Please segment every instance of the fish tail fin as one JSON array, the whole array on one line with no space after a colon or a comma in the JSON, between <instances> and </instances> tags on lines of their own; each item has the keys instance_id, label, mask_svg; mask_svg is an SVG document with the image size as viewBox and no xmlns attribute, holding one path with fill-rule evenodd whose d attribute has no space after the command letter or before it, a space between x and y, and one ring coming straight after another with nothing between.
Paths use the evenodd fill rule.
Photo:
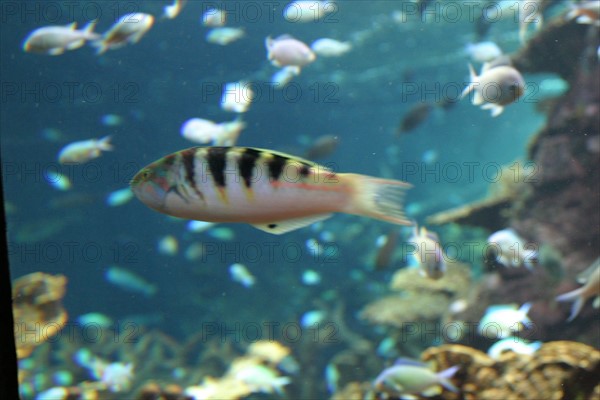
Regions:
<instances>
[{"instance_id":1,"label":"fish tail fin","mask_svg":"<svg viewBox=\"0 0 600 400\"><path fill-rule=\"evenodd\" d=\"M578 289L577 289L567 293L557 296L556 299L557 302L570 302L574 301L571 311L571 313L567 321L570 322L578 315L582 308L584 303L583 291L583 287Z\"/></svg>"},{"instance_id":2,"label":"fish tail fin","mask_svg":"<svg viewBox=\"0 0 600 400\"><path fill-rule=\"evenodd\" d=\"M412 186L405 182L378 178L356 174L339 174L338 176L351 182L354 189L351 202L343 212L369 217L401 225L412 225L412 222L405 216L403 208L403 200L405 191Z\"/></svg>"},{"instance_id":3,"label":"fish tail fin","mask_svg":"<svg viewBox=\"0 0 600 400\"><path fill-rule=\"evenodd\" d=\"M440 384L445 388L453 392L458 393L460 390L449 381L460 368L460 366L454 366L438 373L437 374L438 379Z\"/></svg>"},{"instance_id":4,"label":"fish tail fin","mask_svg":"<svg viewBox=\"0 0 600 400\"><path fill-rule=\"evenodd\" d=\"M108 135L98 140L97 147L101 150L106 151L110 151L114 150L114 147L110 141L112 139L112 135Z\"/></svg>"},{"instance_id":5,"label":"fish tail fin","mask_svg":"<svg viewBox=\"0 0 600 400\"><path fill-rule=\"evenodd\" d=\"M97 19L93 19L95 20L91 20L88 24L87 23L83 30L86 34L91 36L94 38L98 37L98 34L94 33L94 30L96 25L98 21Z\"/></svg>"},{"instance_id":6,"label":"fish tail fin","mask_svg":"<svg viewBox=\"0 0 600 400\"><path fill-rule=\"evenodd\" d=\"M92 42L92 45L97 48L96 53L96 55L100 55L104 53L108 50L108 44L103 40L102 39Z\"/></svg>"},{"instance_id":7,"label":"fish tail fin","mask_svg":"<svg viewBox=\"0 0 600 400\"><path fill-rule=\"evenodd\" d=\"M523 313L523 315L527 315L529 312L532 306L532 303L530 302L526 302L528 303L524 303L520 308L519 311Z\"/></svg>"},{"instance_id":8,"label":"fish tail fin","mask_svg":"<svg viewBox=\"0 0 600 400\"><path fill-rule=\"evenodd\" d=\"M461 94L461 99L463 98L475 89L477 81L478 76L471 63L468 64L470 79L469 77L469 82L470 82L465 88Z\"/></svg>"}]
</instances>

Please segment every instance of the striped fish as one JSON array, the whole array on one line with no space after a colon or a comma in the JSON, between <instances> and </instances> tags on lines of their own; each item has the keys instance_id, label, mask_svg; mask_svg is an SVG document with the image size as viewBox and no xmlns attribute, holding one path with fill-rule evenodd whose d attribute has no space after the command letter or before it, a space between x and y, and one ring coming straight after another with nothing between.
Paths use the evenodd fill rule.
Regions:
<instances>
[{"instance_id":1,"label":"striped fish","mask_svg":"<svg viewBox=\"0 0 600 400\"><path fill-rule=\"evenodd\" d=\"M410 187L408 183L355 174L338 174L322 166L297 157L264 149L237 147L194 147L168 155L140 170L132 180L131 187L137 198L149 207L159 212L181 218L214 222L239 222L251 224L257 228L273 234L282 234L324 219L336 212L365 216L402 225L413 225L403 215L402 200L405 190Z\"/></svg>"}]
</instances>

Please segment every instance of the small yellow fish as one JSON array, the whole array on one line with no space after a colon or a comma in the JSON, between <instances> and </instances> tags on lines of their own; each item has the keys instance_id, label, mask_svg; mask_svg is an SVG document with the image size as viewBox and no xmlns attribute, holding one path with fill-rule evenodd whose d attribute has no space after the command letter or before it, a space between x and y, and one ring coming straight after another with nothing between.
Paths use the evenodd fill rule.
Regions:
<instances>
[{"instance_id":1,"label":"small yellow fish","mask_svg":"<svg viewBox=\"0 0 600 400\"><path fill-rule=\"evenodd\" d=\"M263 149L236 147L193 147L167 156L143 168L132 180L131 187L137 198L149 207L164 214L189 219L214 222L235 222L248 223L269 233L280 234L294 230L324 219L336 212L365 216L401 225L412 225L404 216L402 201L406 189L410 187L408 183L356 174L337 174L322 166L296 157Z\"/></svg>"},{"instance_id":2,"label":"small yellow fish","mask_svg":"<svg viewBox=\"0 0 600 400\"><path fill-rule=\"evenodd\" d=\"M58 159L61 164L81 164L96 158L100 157L102 151L112 151L113 147L110 142L111 136L107 136L100 139L93 139L75 142L68 145L63 148L58 155Z\"/></svg>"}]
</instances>

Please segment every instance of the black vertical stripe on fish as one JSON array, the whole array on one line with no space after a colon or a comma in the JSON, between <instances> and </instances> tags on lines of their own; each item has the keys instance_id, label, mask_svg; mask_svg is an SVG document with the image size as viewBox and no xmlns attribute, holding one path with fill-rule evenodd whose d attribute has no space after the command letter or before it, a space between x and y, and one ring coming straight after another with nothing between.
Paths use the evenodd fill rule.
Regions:
<instances>
[{"instance_id":1,"label":"black vertical stripe on fish","mask_svg":"<svg viewBox=\"0 0 600 400\"><path fill-rule=\"evenodd\" d=\"M250 189L252 182L252 177L253 171L257 161L260 156L261 152L258 150L251 148L246 148L239 158L238 163L238 167L240 175L244 181L246 187Z\"/></svg>"},{"instance_id":2,"label":"black vertical stripe on fish","mask_svg":"<svg viewBox=\"0 0 600 400\"><path fill-rule=\"evenodd\" d=\"M311 166L303 163L301 167L299 172L302 177L302 178L306 178L310 173L310 170Z\"/></svg>"},{"instance_id":3,"label":"black vertical stripe on fish","mask_svg":"<svg viewBox=\"0 0 600 400\"><path fill-rule=\"evenodd\" d=\"M195 187L195 178L194 165L195 153L196 153L195 149L189 149L181 152L181 158L185 173L185 179L187 183L193 187Z\"/></svg>"},{"instance_id":4,"label":"black vertical stripe on fish","mask_svg":"<svg viewBox=\"0 0 600 400\"><path fill-rule=\"evenodd\" d=\"M185 174L185 180L188 184L201 199L205 199L203 195L196 184L195 167L195 162L196 148L191 148L181 152L181 160L184 168Z\"/></svg>"},{"instance_id":5,"label":"black vertical stripe on fish","mask_svg":"<svg viewBox=\"0 0 600 400\"><path fill-rule=\"evenodd\" d=\"M275 181L279 180L282 172L287 161L285 157L275 154L268 162L269 175L272 180Z\"/></svg>"},{"instance_id":6,"label":"black vertical stripe on fish","mask_svg":"<svg viewBox=\"0 0 600 400\"><path fill-rule=\"evenodd\" d=\"M208 149L206 157L208 164L209 170L213 178L216 185L220 187L226 187L225 177L226 159L226 154L229 148L225 147L212 147Z\"/></svg>"}]
</instances>

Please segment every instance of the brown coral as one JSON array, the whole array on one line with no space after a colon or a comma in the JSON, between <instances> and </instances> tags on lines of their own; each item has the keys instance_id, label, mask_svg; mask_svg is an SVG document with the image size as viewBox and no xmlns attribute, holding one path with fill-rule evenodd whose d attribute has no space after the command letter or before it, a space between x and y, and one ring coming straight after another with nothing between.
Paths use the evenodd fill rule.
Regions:
<instances>
[{"instance_id":1,"label":"brown coral","mask_svg":"<svg viewBox=\"0 0 600 400\"><path fill-rule=\"evenodd\" d=\"M33 350L37 346L50 338L60 331L67 319L67 313L62 305L67 279L64 275L53 275L37 272L19 278L14 281L12 290L15 337L18 358L27 357Z\"/></svg>"},{"instance_id":2,"label":"brown coral","mask_svg":"<svg viewBox=\"0 0 600 400\"><path fill-rule=\"evenodd\" d=\"M439 321L446 313L450 304L460 297L465 296L470 282L470 274L468 266L458 263L448 263L448 268L446 273L441 279L433 280L423 276L418 269L404 268L395 273L390 284L390 288L401 293L388 296L368 304L361 312L360 317L374 324L387 325L401 328L405 322L424 321Z\"/></svg>"},{"instance_id":3,"label":"brown coral","mask_svg":"<svg viewBox=\"0 0 600 400\"><path fill-rule=\"evenodd\" d=\"M496 361L478 350L463 345L447 345L429 348L422 355L423 361L434 361L441 370L460 364L461 368L453 379L453 383L460 389L460 393L444 392L444 399L511 399L543 398L548 399L592 399L600 390L600 352L593 348L582 343L567 341L546 342L534 355L519 355L509 352Z\"/></svg>"}]
</instances>

